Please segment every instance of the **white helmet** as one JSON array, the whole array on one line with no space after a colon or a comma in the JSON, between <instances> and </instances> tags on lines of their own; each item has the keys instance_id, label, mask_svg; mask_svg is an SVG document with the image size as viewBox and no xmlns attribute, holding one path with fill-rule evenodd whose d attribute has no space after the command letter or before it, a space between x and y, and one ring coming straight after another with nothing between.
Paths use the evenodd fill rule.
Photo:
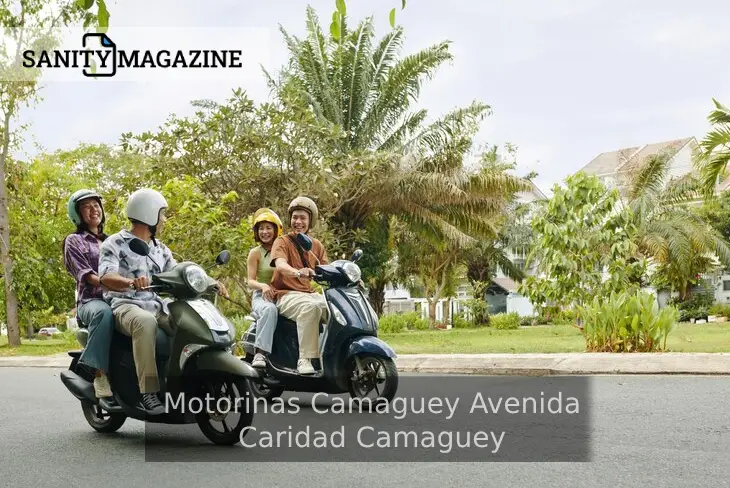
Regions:
<instances>
[{"instance_id":1,"label":"white helmet","mask_svg":"<svg viewBox=\"0 0 730 488\"><path fill-rule=\"evenodd\" d=\"M160 211L168 206L167 202L160 192L150 189L141 189L134 192L129 198L127 204L127 215L128 219L137 221L153 227L159 223Z\"/></svg>"}]
</instances>

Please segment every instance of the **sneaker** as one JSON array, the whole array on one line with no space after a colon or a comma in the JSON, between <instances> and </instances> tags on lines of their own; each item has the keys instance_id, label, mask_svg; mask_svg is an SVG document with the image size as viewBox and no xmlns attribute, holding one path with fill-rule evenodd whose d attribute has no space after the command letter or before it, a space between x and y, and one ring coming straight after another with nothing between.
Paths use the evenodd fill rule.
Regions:
<instances>
[{"instance_id":1,"label":"sneaker","mask_svg":"<svg viewBox=\"0 0 730 488\"><path fill-rule=\"evenodd\" d=\"M254 358L252 362L252 366L256 368L265 368L267 364L264 355L261 353L257 353Z\"/></svg>"},{"instance_id":2,"label":"sneaker","mask_svg":"<svg viewBox=\"0 0 730 488\"><path fill-rule=\"evenodd\" d=\"M95 378L93 383L95 391L96 398L107 398L112 396L112 392L109 384L107 376L103 375Z\"/></svg>"},{"instance_id":3,"label":"sneaker","mask_svg":"<svg viewBox=\"0 0 730 488\"><path fill-rule=\"evenodd\" d=\"M312 365L310 359L299 359L297 365L297 370L299 374L314 374L315 370Z\"/></svg>"},{"instance_id":4,"label":"sneaker","mask_svg":"<svg viewBox=\"0 0 730 488\"><path fill-rule=\"evenodd\" d=\"M100 407L108 412L114 411L121 410L121 408L114 398L115 397L108 397L99 399L99 403Z\"/></svg>"},{"instance_id":5,"label":"sneaker","mask_svg":"<svg viewBox=\"0 0 730 488\"><path fill-rule=\"evenodd\" d=\"M166 413L165 407L163 405L160 401L156 393L144 393L138 403L137 402L137 407L143 410L150 415L158 415Z\"/></svg>"}]
</instances>

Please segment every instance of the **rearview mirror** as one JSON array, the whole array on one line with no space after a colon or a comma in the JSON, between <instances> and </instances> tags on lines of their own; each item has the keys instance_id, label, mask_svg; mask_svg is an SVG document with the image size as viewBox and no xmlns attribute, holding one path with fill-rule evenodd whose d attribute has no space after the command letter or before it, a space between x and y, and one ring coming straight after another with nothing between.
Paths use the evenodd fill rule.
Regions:
<instances>
[{"instance_id":1,"label":"rearview mirror","mask_svg":"<svg viewBox=\"0 0 730 488\"><path fill-rule=\"evenodd\" d=\"M142 256L147 256L149 253L149 246L141 239L135 237L135 238L130 241L129 244L130 249L135 253Z\"/></svg>"},{"instance_id":2,"label":"rearview mirror","mask_svg":"<svg viewBox=\"0 0 730 488\"><path fill-rule=\"evenodd\" d=\"M354 251L352 256L351 261L356 262L362 257L363 253L364 252L360 249L358 249Z\"/></svg>"},{"instance_id":3,"label":"rearview mirror","mask_svg":"<svg viewBox=\"0 0 730 488\"><path fill-rule=\"evenodd\" d=\"M229 262L230 258L230 254L228 250L222 250L216 258L216 264L221 265L227 264Z\"/></svg>"},{"instance_id":4,"label":"rearview mirror","mask_svg":"<svg viewBox=\"0 0 730 488\"><path fill-rule=\"evenodd\" d=\"M298 233L296 237L297 242L303 249L307 251L311 251L313 243L312 239L308 236L307 235L302 233Z\"/></svg>"}]
</instances>

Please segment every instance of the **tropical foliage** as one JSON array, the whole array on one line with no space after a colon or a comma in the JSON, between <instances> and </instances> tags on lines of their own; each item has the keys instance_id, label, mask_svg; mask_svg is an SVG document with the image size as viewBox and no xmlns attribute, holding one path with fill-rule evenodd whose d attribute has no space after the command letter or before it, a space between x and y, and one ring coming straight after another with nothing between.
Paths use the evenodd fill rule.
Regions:
<instances>
[{"instance_id":1,"label":"tropical foliage","mask_svg":"<svg viewBox=\"0 0 730 488\"><path fill-rule=\"evenodd\" d=\"M730 247L721 233L711 227L689 204L697 201L701 196L700 182L690 175L680 179L669 180L670 158L669 154L659 154L647 158L631 174L622 203L629 210L634 231L632 237L639 253L651 260L656 267L658 277L662 277L684 298L697 275L709 271L717 259L726 266L730 266Z\"/></svg>"},{"instance_id":2,"label":"tropical foliage","mask_svg":"<svg viewBox=\"0 0 730 488\"><path fill-rule=\"evenodd\" d=\"M700 143L701 151L697 160L700 167L704 192L707 196L711 196L718 182L725 173L730 157L730 108L713 98L714 110L709 114L708 119L713 126L712 130L708 132Z\"/></svg>"},{"instance_id":3,"label":"tropical foliage","mask_svg":"<svg viewBox=\"0 0 730 488\"><path fill-rule=\"evenodd\" d=\"M651 352L666 349L666 341L669 334L676 326L678 315L676 308L669 306L660 310L653 294L636 290L632 291L613 292L605 296L596 296L586 304L578 306L577 309L583 323L582 331L586 341L586 350L596 352Z\"/></svg>"},{"instance_id":4,"label":"tropical foliage","mask_svg":"<svg viewBox=\"0 0 730 488\"><path fill-rule=\"evenodd\" d=\"M535 240L527 262L537 261L536 276L528 276L520 286L521 293L529 297L541 313L557 311L586 303L594 297L626 289L631 286L630 276L640 274L641 261L632 260L637 250L630 237L636 229L628 211L615 211L619 197L618 190L607 190L595 176L588 176L581 172L567 178L565 188L554 185L553 196L545 207L539 210L532 219Z\"/></svg>"}]
</instances>

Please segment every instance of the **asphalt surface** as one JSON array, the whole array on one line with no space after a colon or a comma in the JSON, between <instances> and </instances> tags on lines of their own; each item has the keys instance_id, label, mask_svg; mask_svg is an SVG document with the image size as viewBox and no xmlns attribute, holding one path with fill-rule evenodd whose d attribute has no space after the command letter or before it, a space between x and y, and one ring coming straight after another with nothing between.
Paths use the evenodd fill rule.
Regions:
<instances>
[{"instance_id":1,"label":"asphalt surface","mask_svg":"<svg viewBox=\"0 0 730 488\"><path fill-rule=\"evenodd\" d=\"M229 455L233 451L206 443L191 425L189 440L180 430L157 443L169 447L167 459L186 458L187 462L150 462L144 423L129 419L116 434L100 435L88 426L76 401L61 383L58 369L34 368L0 368L0 485L10 487L127 487L131 486L178 487L183 483L195 486L284 486L291 487L366 486L562 486L589 487L600 486L726 486L730 477L730 422L727 415L730 384L727 377L691 376L591 376L590 461L574 463L482 462L463 463L401 462L382 463L370 462L311 463L257 462L262 458L254 451L236 450L236 459ZM272 419L263 413L253 424L272 426ZM518 378L500 377L500 384L508 386ZM443 378L436 377L432 392L438 392ZM229 462L211 462L219 456ZM197 458L209 462L188 462Z\"/></svg>"}]
</instances>

